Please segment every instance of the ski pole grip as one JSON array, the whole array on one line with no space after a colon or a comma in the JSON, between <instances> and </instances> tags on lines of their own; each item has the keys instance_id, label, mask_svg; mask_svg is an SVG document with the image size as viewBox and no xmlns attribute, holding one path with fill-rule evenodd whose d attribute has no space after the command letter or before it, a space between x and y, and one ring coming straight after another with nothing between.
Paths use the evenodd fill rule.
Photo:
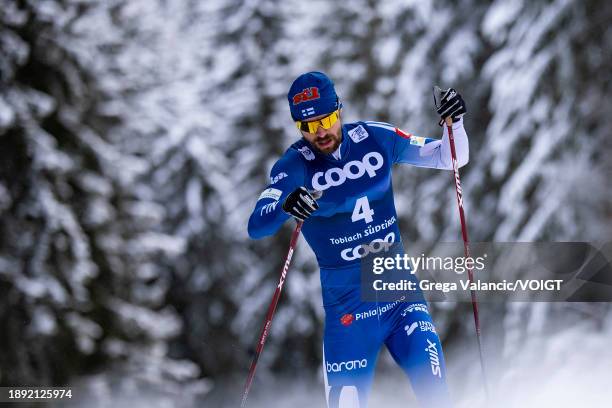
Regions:
<instances>
[{"instance_id":1,"label":"ski pole grip","mask_svg":"<svg viewBox=\"0 0 612 408\"><path fill-rule=\"evenodd\" d=\"M323 191L313 190L309 190L309 192L315 200L317 200L321 198L323 194Z\"/></svg>"},{"instance_id":2,"label":"ski pole grip","mask_svg":"<svg viewBox=\"0 0 612 408\"><path fill-rule=\"evenodd\" d=\"M445 120L446 125L453 127L452 126L452 119L449 115L449 117L446 117Z\"/></svg>"}]
</instances>

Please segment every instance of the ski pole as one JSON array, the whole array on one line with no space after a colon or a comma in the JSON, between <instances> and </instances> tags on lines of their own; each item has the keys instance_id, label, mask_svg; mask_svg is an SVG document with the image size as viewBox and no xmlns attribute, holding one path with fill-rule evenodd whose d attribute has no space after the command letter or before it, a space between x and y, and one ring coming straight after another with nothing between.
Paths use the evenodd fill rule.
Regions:
<instances>
[{"instance_id":1,"label":"ski pole","mask_svg":"<svg viewBox=\"0 0 612 408\"><path fill-rule=\"evenodd\" d=\"M266 340L270 331L273 316L278 303L283 285L285 281L291 260L299 237L303 222L299 220L292 234L287 255L281 271L279 282L276 288L267 312L262 330L248 374L244 390L241 404L241 408L246 407L247 398L255 373L257 363L263 349Z\"/></svg>"},{"instance_id":2,"label":"ski pole","mask_svg":"<svg viewBox=\"0 0 612 408\"><path fill-rule=\"evenodd\" d=\"M460 180L458 164L452 127L452 117L446 117L445 122L447 127L449 140L456 192L459 213L463 239L465 258L471 257L466 219L463 206L463 202L462 189ZM489 393L483 355L481 340L481 333L478 306L475 290L471 289L471 299L478 346L484 386L486 398L489 400ZM468 277L471 284L473 281L473 272L471 268L468 268Z\"/></svg>"}]
</instances>

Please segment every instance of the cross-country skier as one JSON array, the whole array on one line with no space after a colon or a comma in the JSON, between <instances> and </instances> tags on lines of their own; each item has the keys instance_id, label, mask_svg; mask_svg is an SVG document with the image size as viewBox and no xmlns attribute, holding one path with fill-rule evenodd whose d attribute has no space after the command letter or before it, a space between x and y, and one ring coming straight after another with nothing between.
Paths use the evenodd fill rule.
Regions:
<instances>
[{"instance_id":1,"label":"cross-country skier","mask_svg":"<svg viewBox=\"0 0 612 408\"><path fill-rule=\"evenodd\" d=\"M291 115L303 137L291 146L271 169L270 183L260 196L248 224L249 236L259 238L273 234L291 217L304 221L302 232L316 255L320 269L323 303L326 312L323 345L323 364L328 408L365 407L379 351L384 343L395 360L408 376L421 407L451 407L441 345L425 302L363 302L360 295L360 259L368 253L379 251L385 246L367 244L401 241L394 202L390 170L394 163L404 163L416 166L452 170L448 131L444 125L442 140L418 137L387 123L368 121L343 124L341 120L342 106L331 80L322 72L308 72L298 77L290 87L288 98ZM468 163L468 141L462 118L466 111L463 99L455 90L449 88L445 93L437 110L442 119L451 117L459 167ZM318 200L314 191L324 192Z\"/></svg>"}]
</instances>

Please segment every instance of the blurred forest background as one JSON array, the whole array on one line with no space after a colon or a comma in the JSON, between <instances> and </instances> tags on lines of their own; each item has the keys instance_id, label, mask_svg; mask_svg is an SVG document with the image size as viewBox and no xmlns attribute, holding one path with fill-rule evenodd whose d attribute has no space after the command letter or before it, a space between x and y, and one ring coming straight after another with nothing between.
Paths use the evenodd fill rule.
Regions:
<instances>
[{"instance_id":1,"label":"blurred forest background","mask_svg":"<svg viewBox=\"0 0 612 408\"><path fill-rule=\"evenodd\" d=\"M461 173L472 241L609 241L612 232L611 131L612 3L602 0L569 1L399 0L300 1L243 0L0 0L0 385L72 385L86 390L81 406L129 405L144 399L143 406L236 406L260 327L287 248L291 224L276 236L253 242L246 234L247 219L277 157L299 136L287 111L286 92L294 77L314 68L330 74L344 103L344 120L382 120L422 136L441 137L430 92L433 84L457 87L467 102L466 128L471 140L471 162ZM491 306L482 312L486 348L496 389L502 392L537 363L539 384L564 392L552 378L561 375L586 379L593 388L611 376L595 369L611 364L612 312L608 304L515 304ZM313 254L301 240L258 371L252 397L263 402L270 392L279 407L296 384L311 384L309 406L324 406L320 372L322 317L318 272ZM453 241L461 239L450 173L403 167L395 169L396 202L404 240ZM481 386L470 304L433 305L433 314L446 348L452 388L461 393ZM392 366L384 355L379 364L382 379ZM604 385L583 395L610 397Z\"/></svg>"}]
</instances>

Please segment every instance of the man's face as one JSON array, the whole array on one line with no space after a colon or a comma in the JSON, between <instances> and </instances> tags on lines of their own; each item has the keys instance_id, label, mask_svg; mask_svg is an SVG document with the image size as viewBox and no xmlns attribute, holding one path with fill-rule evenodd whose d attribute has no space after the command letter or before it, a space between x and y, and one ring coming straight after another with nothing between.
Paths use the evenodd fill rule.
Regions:
<instances>
[{"instance_id":1,"label":"man's face","mask_svg":"<svg viewBox=\"0 0 612 408\"><path fill-rule=\"evenodd\" d=\"M321 126L319 126L315 133L311 133L300 130L303 136L310 144L323 153L329 154L335 151L339 146L342 140L341 122L341 118L339 118L330 129L325 129ZM328 114L318 116L314 117L307 122L315 121L327 116Z\"/></svg>"}]
</instances>

